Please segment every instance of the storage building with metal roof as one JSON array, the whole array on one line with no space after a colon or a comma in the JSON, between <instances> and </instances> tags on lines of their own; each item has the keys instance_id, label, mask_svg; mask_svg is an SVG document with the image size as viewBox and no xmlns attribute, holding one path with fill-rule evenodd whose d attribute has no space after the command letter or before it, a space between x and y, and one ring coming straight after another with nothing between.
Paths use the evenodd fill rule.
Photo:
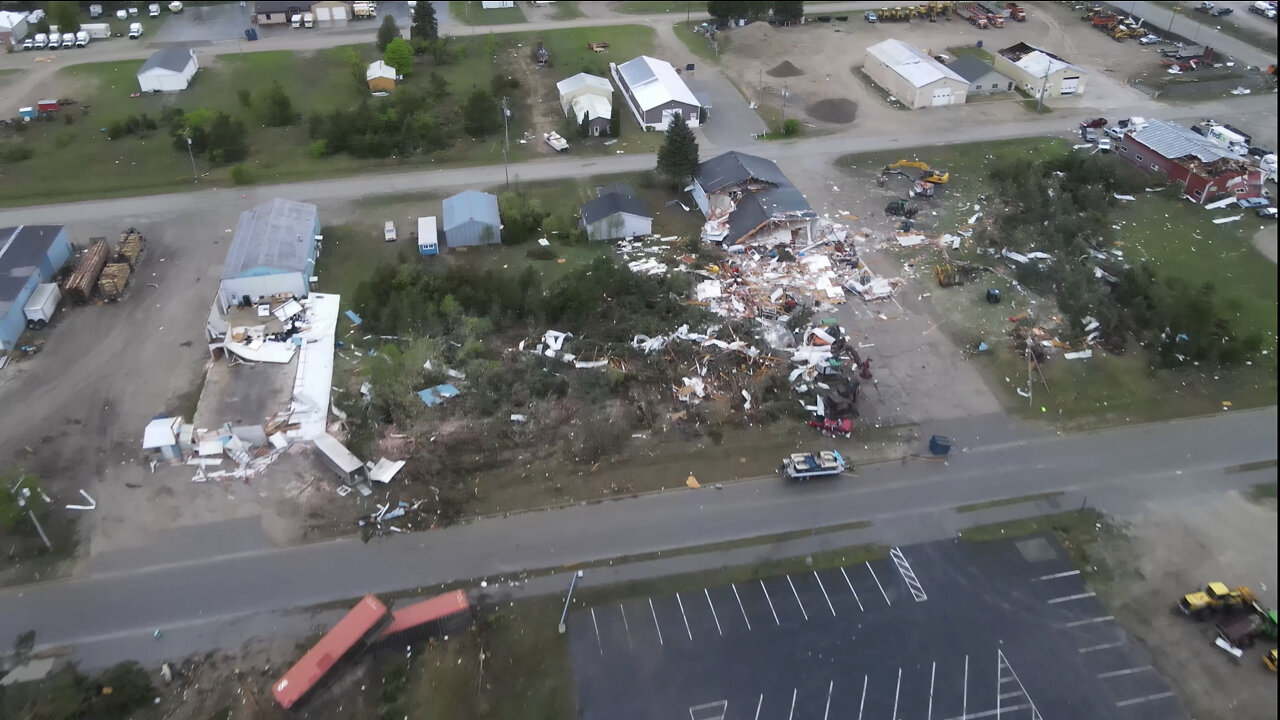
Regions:
<instances>
[{"instance_id":1,"label":"storage building with metal roof","mask_svg":"<svg viewBox=\"0 0 1280 720\"><path fill-rule=\"evenodd\" d=\"M450 248L488 244L496 244L501 242L501 222L497 198L491 194L472 190L468 190L445 199L442 205L442 225L446 246Z\"/></svg>"},{"instance_id":2,"label":"storage building with metal roof","mask_svg":"<svg viewBox=\"0 0 1280 720\"><path fill-rule=\"evenodd\" d=\"M242 213L235 232L222 273L219 297L224 308L252 303L263 297L282 294L305 298L309 293L318 250L321 228L317 207L312 204L277 198Z\"/></svg>"},{"instance_id":3,"label":"storage building with metal roof","mask_svg":"<svg viewBox=\"0 0 1280 720\"><path fill-rule=\"evenodd\" d=\"M962 104L966 101L969 85L968 81L920 49L897 39L888 39L866 48L864 71L869 78L903 104L912 109Z\"/></svg>"},{"instance_id":4,"label":"storage building with metal roof","mask_svg":"<svg viewBox=\"0 0 1280 720\"><path fill-rule=\"evenodd\" d=\"M611 72L631 110L643 128L665 131L672 118L678 114L682 115L691 128L699 125L701 105L669 62L642 55L624 63L610 65Z\"/></svg>"},{"instance_id":5,"label":"storage building with metal roof","mask_svg":"<svg viewBox=\"0 0 1280 720\"><path fill-rule=\"evenodd\" d=\"M0 351L15 349L26 326L24 308L39 284L50 282L71 257L71 246L65 228L59 225L30 225L0 229Z\"/></svg>"}]
</instances>

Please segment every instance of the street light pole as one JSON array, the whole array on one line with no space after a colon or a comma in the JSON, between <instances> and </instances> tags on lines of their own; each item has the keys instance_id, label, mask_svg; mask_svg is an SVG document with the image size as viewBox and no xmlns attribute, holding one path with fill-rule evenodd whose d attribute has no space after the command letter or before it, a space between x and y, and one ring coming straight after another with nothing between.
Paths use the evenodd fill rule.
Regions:
<instances>
[{"instance_id":1,"label":"street light pole","mask_svg":"<svg viewBox=\"0 0 1280 720\"><path fill-rule=\"evenodd\" d=\"M563 635L566 631L566 626L565 621L567 616L567 612L571 599L573 590L576 584L577 579L581 578L584 574L584 570L578 570L572 577L561 618L558 627L558 632Z\"/></svg>"},{"instance_id":2,"label":"street light pole","mask_svg":"<svg viewBox=\"0 0 1280 720\"><path fill-rule=\"evenodd\" d=\"M198 175L196 169L192 147L192 139L188 136L186 138L193 174L193 182L198 183Z\"/></svg>"},{"instance_id":3,"label":"street light pole","mask_svg":"<svg viewBox=\"0 0 1280 720\"><path fill-rule=\"evenodd\" d=\"M503 148L504 156L504 172L506 189L509 190L510 181L509 180L508 155L509 142L508 121L509 117L508 98L503 96L501 105L504 125L504 144Z\"/></svg>"}]
</instances>

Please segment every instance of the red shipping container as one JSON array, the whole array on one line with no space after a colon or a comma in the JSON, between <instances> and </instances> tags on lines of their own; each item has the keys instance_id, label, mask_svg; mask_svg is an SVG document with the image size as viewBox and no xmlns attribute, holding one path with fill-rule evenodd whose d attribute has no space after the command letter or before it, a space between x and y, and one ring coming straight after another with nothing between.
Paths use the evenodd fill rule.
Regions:
<instances>
[{"instance_id":1,"label":"red shipping container","mask_svg":"<svg viewBox=\"0 0 1280 720\"><path fill-rule=\"evenodd\" d=\"M37 101L37 108L38 112L53 112L58 110L59 106L57 101L52 99L46 99Z\"/></svg>"}]
</instances>

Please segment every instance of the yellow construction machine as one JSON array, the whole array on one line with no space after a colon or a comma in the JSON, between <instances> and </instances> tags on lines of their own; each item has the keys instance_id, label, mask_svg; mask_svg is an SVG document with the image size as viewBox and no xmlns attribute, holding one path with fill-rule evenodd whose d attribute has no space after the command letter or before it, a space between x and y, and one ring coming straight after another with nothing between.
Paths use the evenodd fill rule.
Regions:
<instances>
[{"instance_id":1,"label":"yellow construction machine","mask_svg":"<svg viewBox=\"0 0 1280 720\"><path fill-rule=\"evenodd\" d=\"M1273 672L1277 672L1278 668L1280 665L1280 659L1278 659L1278 655L1280 655L1280 650L1272 649L1263 656L1263 662L1266 667Z\"/></svg>"},{"instance_id":2,"label":"yellow construction machine","mask_svg":"<svg viewBox=\"0 0 1280 720\"><path fill-rule=\"evenodd\" d=\"M1187 594L1179 599L1178 606L1182 613L1200 620L1206 619L1210 614L1239 606L1248 606L1256 602L1256 596L1250 588L1242 586L1232 589L1220 582L1210 582L1204 590Z\"/></svg>"},{"instance_id":3,"label":"yellow construction machine","mask_svg":"<svg viewBox=\"0 0 1280 720\"><path fill-rule=\"evenodd\" d=\"M936 184L946 184L949 180L949 174L947 170L936 170L931 168L928 164L918 161L912 161L903 159L889 165L884 168L881 174L886 174L895 170L906 167L913 168L920 170L922 174L919 180Z\"/></svg>"}]
</instances>

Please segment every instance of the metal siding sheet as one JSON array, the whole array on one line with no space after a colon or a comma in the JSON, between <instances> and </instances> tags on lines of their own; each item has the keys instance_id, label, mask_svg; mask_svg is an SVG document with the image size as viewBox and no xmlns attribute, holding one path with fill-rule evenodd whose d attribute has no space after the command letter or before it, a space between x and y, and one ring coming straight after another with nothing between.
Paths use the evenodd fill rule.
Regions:
<instances>
[{"instance_id":1,"label":"metal siding sheet","mask_svg":"<svg viewBox=\"0 0 1280 720\"><path fill-rule=\"evenodd\" d=\"M3 318L0 318L0 350L10 350L14 348L26 326L24 308L31 295L39 284L41 280L33 274L19 292L15 301Z\"/></svg>"}]
</instances>

